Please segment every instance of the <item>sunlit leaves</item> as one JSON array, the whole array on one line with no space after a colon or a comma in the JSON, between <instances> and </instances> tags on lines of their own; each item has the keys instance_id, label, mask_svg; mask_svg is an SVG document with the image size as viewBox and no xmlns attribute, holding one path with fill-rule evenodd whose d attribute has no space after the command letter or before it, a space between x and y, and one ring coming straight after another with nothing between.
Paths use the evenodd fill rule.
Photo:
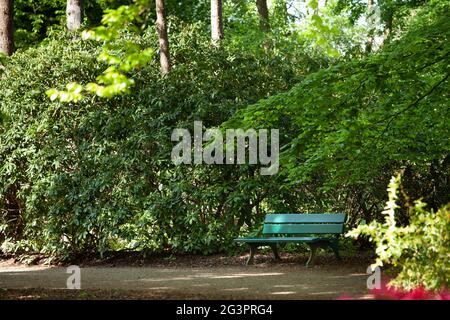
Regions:
<instances>
[{"instance_id":1,"label":"sunlit leaves","mask_svg":"<svg viewBox=\"0 0 450 320\"><path fill-rule=\"evenodd\" d=\"M361 225L347 233L347 236L355 238L365 236L375 243L377 257L373 267L388 264L400 267L400 271L392 284L408 290L420 287L437 291L450 286L450 204L441 208L436 212L426 210L426 205L420 200L416 201L414 207L410 208L411 216L409 225L405 227L396 226L396 211L399 207L397 203L398 193L400 186L400 174L391 179L388 189L389 198L383 212L385 219L385 223L375 222Z\"/></svg>"},{"instance_id":2,"label":"sunlit leaves","mask_svg":"<svg viewBox=\"0 0 450 320\"><path fill-rule=\"evenodd\" d=\"M51 101L53 101L57 99L61 101L62 102L77 102L81 100L82 98L82 94L83 86L79 84L72 82L66 85L66 90L64 91L59 91L55 89L51 89L46 92L46 93L49 97Z\"/></svg>"},{"instance_id":3,"label":"sunlit leaves","mask_svg":"<svg viewBox=\"0 0 450 320\"><path fill-rule=\"evenodd\" d=\"M246 126L255 127L274 124L274 119L284 119L277 124L292 133L288 145L295 145L282 153L282 161L292 181L304 181L316 176L327 174L325 184L329 187L356 185L366 185L369 189L374 187L373 181L379 182L378 188L383 188L387 170L406 165L414 167L419 163L425 165L432 159L443 160L450 150L450 128L446 120L450 115L447 101L448 93L447 65L444 61L450 50L448 43L448 19L433 7L418 16L414 28L402 39L390 44L382 51L367 58L338 64L307 77L290 91L252 105L238 115ZM274 108L280 104L286 107L280 110Z\"/></svg>"},{"instance_id":4,"label":"sunlit leaves","mask_svg":"<svg viewBox=\"0 0 450 320\"><path fill-rule=\"evenodd\" d=\"M313 46L318 48L326 53L330 58L337 58L341 56L345 50L350 48L343 48L341 43L344 38L351 36L352 38L352 42L356 45L358 45L359 39L357 30L357 27L351 26L345 16L340 16L333 13L334 8L336 5L336 1L330 1L324 6L319 6L319 0L312 0L307 3L312 12L304 18L299 27L304 30L300 33L307 38Z\"/></svg>"},{"instance_id":5,"label":"sunlit leaves","mask_svg":"<svg viewBox=\"0 0 450 320\"><path fill-rule=\"evenodd\" d=\"M143 48L138 44L132 41L126 40L119 41L122 35L132 32L138 32L139 30L136 24L141 21L141 13L146 10L149 4L149 0L137 0L131 5L125 5L113 10L112 9L106 10L102 20L102 25L91 30L86 30L82 32L82 39L86 40L103 41L102 51L98 57L99 60L109 65L101 75L97 77L98 83L89 83L84 86L80 84L68 84L66 90L49 89L46 93L48 97L52 100L58 99L62 102L77 102L82 99L84 93L91 93L103 98L111 98L116 95L130 92L130 88L134 85L134 80L129 78L128 73L132 71L143 67L150 62L154 54L153 48Z\"/></svg>"}]
</instances>

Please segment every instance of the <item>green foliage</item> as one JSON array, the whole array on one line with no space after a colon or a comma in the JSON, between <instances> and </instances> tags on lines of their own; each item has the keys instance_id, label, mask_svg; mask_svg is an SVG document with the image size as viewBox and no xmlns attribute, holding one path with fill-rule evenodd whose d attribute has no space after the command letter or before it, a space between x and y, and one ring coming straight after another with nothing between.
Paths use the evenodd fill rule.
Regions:
<instances>
[{"instance_id":1,"label":"green foliage","mask_svg":"<svg viewBox=\"0 0 450 320\"><path fill-rule=\"evenodd\" d=\"M300 37L305 37L308 41L311 47L318 52L324 52L333 60L341 56L347 56L354 54L355 48L360 47L364 39L361 37L365 34L362 29L352 25L346 15L336 15L334 11L338 1L328 1L325 6L319 7L319 0L309 0L308 5L312 12L304 17L300 27L304 31L300 31Z\"/></svg>"},{"instance_id":2,"label":"green foliage","mask_svg":"<svg viewBox=\"0 0 450 320\"><path fill-rule=\"evenodd\" d=\"M20 49L25 48L38 42L43 40L50 29L61 29L64 23L66 0L42 0L38 1L32 0L14 0L14 29L15 47Z\"/></svg>"},{"instance_id":3,"label":"green foliage","mask_svg":"<svg viewBox=\"0 0 450 320\"><path fill-rule=\"evenodd\" d=\"M281 173L286 175L293 186L305 185L315 193L325 192L327 198L332 199L344 209L352 208L351 221L363 218L370 221L384 199L384 188L391 175L400 168L405 168L405 188L414 196L423 195L429 204L436 208L450 201L448 178L450 162L450 134L448 101L449 97L448 65L450 20L448 3L436 1L418 13L410 31L400 39L389 44L382 51L365 58L337 64L307 77L290 91L259 102L238 113L234 119L228 122L228 126L263 127L283 128L284 140L280 157Z\"/></svg>"},{"instance_id":4,"label":"green foliage","mask_svg":"<svg viewBox=\"0 0 450 320\"><path fill-rule=\"evenodd\" d=\"M165 0L165 4L167 15L174 16L186 23L192 23L200 21L207 21L210 14L210 0L185 0L181 1L177 0Z\"/></svg>"},{"instance_id":5,"label":"green foliage","mask_svg":"<svg viewBox=\"0 0 450 320\"><path fill-rule=\"evenodd\" d=\"M91 82L85 85L73 82L66 85L66 90L62 91L55 89L49 89L46 93L52 101L58 99L62 102L77 102L83 98L83 91L96 94L97 96L105 98L111 98L116 95L130 92L130 87L134 85L134 80L129 78L126 73L143 67L151 61L154 52L152 48L143 48L143 46L131 37L130 33L138 31L137 23L142 23L141 15L149 6L149 0L136 0L133 4L120 6L116 9L110 9L106 10L101 21L102 25L91 30L83 31L82 38L85 40L92 39L103 42L102 51L97 58L110 66L96 79L98 83ZM120 37L123 41L116 41Z\"/></svg>"},{"instance_id":6,"label":"green foliage","mask_svg":"<svg viewBox=\"0 0 450 320\"><path fill-rule=\"evenodd\" d=\"M16 208L22 222L21 229L10 222L2 250L30 250L71 257L86 253L122 249L211 253L234 248L232 240L240 231L262 219L266 210L292 210L305 202L303 193L293 194L289 188L284 188L282 180L259 175L258 167L251 166L176 166L171 162L170 153L174 144L170 139L172 130L179 127L192 129L193 120L202 120L205 127L217 126L233 115L235 111L268 95L283 92L304 76L310 59L299 53L294 65L282 57L241 53L225 46L219 49L212 46L208 34L203 34L204 24L189 25L170 19L173 68L169 75L161 77L158 70L158 62L155 58L145 67L129 71L136 84L130 94L104 99L90 96L76 102L63 103L49 100L45 94L47 89L65 83L92 83L105 68L105 64L96 58L102 49L98 43L60 36L48 40L41 46L17 53L8 60L0 84L1 112L8 116L4 131L0 136L0 199L10 199L1 203L4 223L11 219L10 208ZM139 40L151 47L157 46L156 30L150 27Z\"/></svg>"},{"instance_id":7,"label":"green foliage","mask_svg":"<svg viewBox=\"0 0 450 320\"><path fill-rule=\"evenodd\" d=\"M377 0L373 2L380 10L382 20L384 24L390 18L397 20L406 18L409 14L411 9L415 9L425 4L428 0ZM354 24L366 13L367 15L367 1L361 0L338 0L337 5L334 9L336 14L340 14L348 10L350 14L349 21ZM402 25L401 21L397 21L397 24Z\"/></svg>"},{"instance_id":8,"label":"green foliage","mask_svg":"<svg viewBox=\"0 0 450 320\"><path fill-rule=\"evenodd\" d=\"M44 40L49 33L65 30L65 14L67 0L14 0L14 29L15 47L18 49L24 49L37 44ZM117 8L118 6L128 4L131 0L91 0L83 2L84 10L84 26L94 26L99 24L104 10L108 8Z\"/></svg>"},{"instance_id":9,"label":"green foliage","mask_svg":"<svg viewBox=\"0 0 450 320\"><path fill-rule=\"evenodd\" d=\"M384 224L374 221L369 224L363 224L350 231L347 235L354 238L362 236L368 236L370 240L376 244L377 259L374 266L381 266L385 263L400 267L400 272L391 284L409 290L419 287L438 291L450 288L450 203L435 212L426 210L426 204L418 200L410 210L410 224L404 227L397 226L395 211L398 207L397 203L400 180L400 175L392 178L388 190L389 198L383 212L385 219Z\"/></svg>"},{"instance_id":10,"label":"green foliage","mask_svg":"<svg viewBox=\"0 0 450 320\"><path fill-rule=\"evenodd\" d=\"M313 8L308 14L302 13L301 17L292 17L287 10L286 2L280 0L273 3L269 11L270 31L261 30L255 5L255 1L236 1L225 3L224 14L226 20L226 40L236 48L245 48L249 51L261 51L269 45L275 53L280 52L285 56L297 51L301 51L311 57L319 57L329 63L336 62L342 57L348 57L353 55L361 43L361 36L363 32L358 28L351 25L345 15L333 15L333 9L336 4L335 1L328 1L327 5L319 8L317 1L313 0L308 3L309 8Z\"/></svg>"},{"instance_id":11,"label":"green foliage","mask_svg":"<svg viewBox=\"0 0 450 320\"><path fill-rule=\"evenodd\" d=\"M433 244L428 251L413 248L408 234L412 225L432 236L445 229L445 210L436 210L450 201L449 68L449 3L445 1L434 0L421 7L422 1L379 0L383 24L393 17L395 31L378 52L365 56L363 44L367 35L354 22L367 10L357 1L330 1L322 8L317 1L309 1L308 11L299 16L287 11L285 0L270 1L270 32L261 31L254 0L224 1L225 38L218 47L212 46L209 34L209 0L187 1L166 0L172 67L169 75L161 76L155 50L158 46L153 0L107 0L85 1L85 41L74 35L64 35L64 3L59 0L32 1L18 0L15 20L18 51L11 57L0 56L0 239L2 252L37 252L70 258L83 254L125 249L152 251L211 253L236 249L232 239L240 233L258 232L265 213L272 212L345 211L350 215L350 225L377 219L385 196L385 185L394 172L404 169L403 188L413 197L423 196L436 220L428 222L424 209L418 204L411 219L404 205L397 208L398 238L404 237L411 246L400 252L395 241L389 254L380 251L383 258L412 266L413 274L430 272L422 254L441 265L445 238L421 239ZM175 166L169 159L174 143L169 139L174 128L192 129L193 120L201 120L206 128L227 126L280 129L281 170L277 176L261 176L255 165L193 166ZM438 286L427 276L427 286ZM408 253L412 248L421 254L415 256Z\"/></svg>"}]
</instances>

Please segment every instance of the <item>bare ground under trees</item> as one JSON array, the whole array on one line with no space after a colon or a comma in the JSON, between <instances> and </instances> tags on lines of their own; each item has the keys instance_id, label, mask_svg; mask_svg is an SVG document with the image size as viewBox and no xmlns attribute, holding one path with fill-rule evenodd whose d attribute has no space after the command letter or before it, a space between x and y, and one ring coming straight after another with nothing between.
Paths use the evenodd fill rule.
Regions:
<instances>
[{"instance_id":1,"label":"bare ground under trees","mask_svg":"<svg viewBox=\"0 0 450 320\"><path fill-rule=\"evenodd\" d=\"M125 255L109 259L81 261L77 264L81 267L81 290L66 290L67 275L65 266L27 265L18 263L12 258L0 260L0 299L335 299L343 295L350 296L367 297L366 281L368 276L365 271L372 260L366 255L358 255L346 258L341 262L336 262L330 254L319 255L315 265L309 269L304 266L307 257L303 255L284 254L282 262L275 262L267 255L261 254L256 257L254 266L243 266L247 255L232 257L222 255L204 256L179 256L155 257L144 259L133 256Z\"/></svg>"}]
</instances>

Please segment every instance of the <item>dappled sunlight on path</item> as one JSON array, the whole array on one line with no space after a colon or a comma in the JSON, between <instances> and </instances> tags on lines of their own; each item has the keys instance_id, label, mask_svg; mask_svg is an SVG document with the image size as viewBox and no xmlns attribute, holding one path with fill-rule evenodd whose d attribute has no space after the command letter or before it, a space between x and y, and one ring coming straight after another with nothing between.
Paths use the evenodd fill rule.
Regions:
<instances>
[{"instance_id":1,"label":"dappled sunlight on path","mask_svg":"<svg viewBox=\"0 0 450 320\"><path fill-rule=\"evenodd\" d=\"M362 295L367 293L366 286L367 276L364 271L365 266L344 267L340 268L336 266L322 266L307 268L301 265L284 265L280 263L265 268L238 266L193 268L179 267L91 267L81 268L81 290L143 290L147 292L164 293L165 297L173 295L178 297L180 292L187 296L203 295L212 298L225 298L250 299L254 298L277 299L333 299L343 294ZM0 265L0 287L8 289L44 288L49 289L65 289L68 275L64 267L55 267L35 266L31 267L4 265Z\"/></svg>"}]
</instances>

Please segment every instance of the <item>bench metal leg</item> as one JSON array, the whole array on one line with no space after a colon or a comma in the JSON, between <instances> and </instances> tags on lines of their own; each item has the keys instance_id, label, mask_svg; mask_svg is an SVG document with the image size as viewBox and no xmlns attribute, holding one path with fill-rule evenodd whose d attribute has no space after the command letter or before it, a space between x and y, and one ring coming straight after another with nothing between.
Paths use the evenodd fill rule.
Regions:
<instances>
[{"instance_id":1,"label":"bench metal leg","mask_svg":"<svg viewBox=\"0 0 450 320\"><path fill-rule=\"evenodd\" d=\"M281 261L281 257L279 256L278 247L277 249L277 244L272 244L270 245L271 247L273 252L274 258L277 261Z\"/></svg>"},{"instance_id":2,"label":"bench metal leg","mask_svg":"<svg viewBox=\"0 0 450 320\"><path fill-rule=\"evenodd\" d=\"M339 253L339 249L338 242L336 241L334 241L329 243L329 246L333 251L335 255L337 260L339 261L343 261L342 260Z\"/></svg>"},{"instance_id":3,"label":"bench metal leg","mask_svg":"<svg viewBox=\"0 0 450 320\"><path fill-rule=\"evenodd\" d=\"M306 264L306 267L311 267L309 266L313 265L315 256L316 254L317 249L321 246L320 245L315 243L310 243L312 244L308 244L310 248L310 255L308 260Z\"/></svg>"},{"instance_id":4,"label":"bench metal leg","mask_svg":"<svg viewBox=\"0 0 450 320\"><path fill-rule=\"evenodd\" d=\"M245 265L249 265L249 264L253 263L254 256L257 250L257 248L258 246L254 244L250 244L250 255L248 259L247 260Z\"/></svg>"}]
</instances>

